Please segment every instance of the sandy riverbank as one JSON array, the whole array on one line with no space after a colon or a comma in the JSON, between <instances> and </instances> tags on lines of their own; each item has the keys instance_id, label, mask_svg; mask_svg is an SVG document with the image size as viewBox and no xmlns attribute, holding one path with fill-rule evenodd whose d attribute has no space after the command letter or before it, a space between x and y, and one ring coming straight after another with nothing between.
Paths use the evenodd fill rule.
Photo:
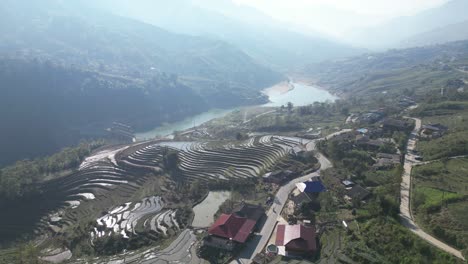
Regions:
<instances>
[{"instance_id":1,"label":"sandy riverbank","mask_svg":"<svg viewBox=\"0 0 468 264\"><path fill-rule=\"evenodd\" d=\"M267 88L262 91L263 93L269 96L274 95L279 95L284 94L294 89L294 86L289 82L288 81L284 81L284 82L279 83L271 87Z\"/></svg>"}]
</instances>

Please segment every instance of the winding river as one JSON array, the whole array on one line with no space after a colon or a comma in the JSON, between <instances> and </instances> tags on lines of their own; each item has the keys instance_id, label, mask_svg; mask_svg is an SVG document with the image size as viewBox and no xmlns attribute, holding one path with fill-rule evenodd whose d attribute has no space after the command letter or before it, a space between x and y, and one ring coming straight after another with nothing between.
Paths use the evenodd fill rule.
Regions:
<instances>
[{"instance_id":1,"label":"winding river","mask_svg":"<svg viewBox=\"0 0 468 264\"><path fill-rule=\"evenodd\" d=\"M295 82L288 84L293 88L288 91L283 91L280 89L268 89L263 92L268 95L270 102L261 106L268 107L278 107L282 105L286 105L289 101L295 106L302 106L311 104L317 102L333 101L338 98L323 89L313 86ZM146 132L136 133L136 141L151 139L158 136L164 136L169 135L176 131L182 131L200 125L213 119L222 117L239 108L234 108L232 109L213 109L185 119L184 120L160 126Z\"/></svg>"}]
</instances>

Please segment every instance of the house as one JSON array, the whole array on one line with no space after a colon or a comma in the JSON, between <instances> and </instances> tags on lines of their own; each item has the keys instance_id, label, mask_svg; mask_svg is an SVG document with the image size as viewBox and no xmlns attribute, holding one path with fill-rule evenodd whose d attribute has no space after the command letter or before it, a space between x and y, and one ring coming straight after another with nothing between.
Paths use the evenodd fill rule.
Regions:
<instances>
[{"instance_id":1,"label":"house","mask_svg":"<svg viewBox=\"0 0 468 264\"><path fill-rule=\"evenodd\" d=\"M255 221L258 223L261 218L265 215L265 210L259 205L254 205L242 202L242 203L235 208L234 207L233 214L237 215L238 216L247 218Z\"/></svg>"},{"instance_id":2,"label":"house","mask_svg":"<svg viewBox=\"0 0 468 264\"><path fill-rule=\"evenodd\" d=\"M440 124L429 124L427 125L423 125L422 128L421 133L421 137L426 138L437 138L443 136L448 129L449 128Z\"/></svg>"},{"instance_id":3,"label":"house","mask_svg":"<svg viewBox=\"0 0 468 264\"><path fill-rule=\"evenodd\" d=\"M279 170L271 172L265 174L262 178L264 182L268 183L272 183L280 185L288 181L291 176L293 173L293 172L288 170L284 171Z\"/></svg>"},{"instance_id":4,"label":"house","mask_svg":"<svg viewBox=\"0 0 468 264\"><path fill-rule=\"evenodd\" d=\"M308 202L312 201L312 200L308 194L304 192L301 192L297 195L292 195L290 196L290 200L297 206L302 205L300 204Z\"/></svg>"},{"instance_id":5,"label":"house","mask_svg":"<svg viewBox=\"0 0 468 264\"><path fill-rule=\"evenodd\" d=\"M359 135L357 136L356 137L356 144L366 149L372 150L376 150L385 145L385 143L383 140L377 139L376 140L372 139L365 135Z\"/></svg>"},{"instance_id":6,"label":"house","mask_svg":"<svg viewBox=\"0 0 468 264\"><path fill-rule=\"evenodd\" d=\"M385 116L385 112L384 111L379 109L380 110L373 110L369 112L362 115L359 120L361 124L362 123L374 123L380 120Z\"/></svg>"},{"instance_id":7,"label":"house","mask_svg":"<svg viewBox=\"0 0 468 264\"><path fill-rule=\"evenodd\" d=\"M114 122L111 127L107 129L108 132L111 137L116 139L128 142L132 142L134 138L135 137L133 128L130 126L122 123L116 122Z\"/></svg>"},{"instance_id":8,"label":"house","mask_svg":"<svg viewBox=\"0 0 468 264\"><path fill-rule=\"evenodd\" d=\"M320 181L306 181L308 182L297 183L296 186L299 190L300 192L311 193L317 193L324 192L326 189L322 182Z\"/></svg>"},{"instance_id":9,"label":"house","mask_svg":"<svg viewBox=\"0 0 468 264\"><path fill-rule=\"evenodd\" d=\"M391 118L387 118L389 119L385 119L382 124L382 128L387 131L403 131L410 130L411 128L411 123L407 122L408 121L399 120Z\"/></svg>"},{"instance_id":10,"label":"house","mask_svg":"<svg viewBox=\"0 0 468 264\"><path fill-rule=\"evenodd\" d=\"M354 186L355 184L355 183L349 180L344 180L341 182L346 188L350 188Z\"/></svg>"},{"instance_id":11,"label":"house","mask_svg":"<svg viewBox=\"0 0 468 264\"><path fill-rule=\"evenodd\" d=\"M397 154L378 153L377 156L377 162L372 166L377 169L381 169L390 168L395 166L401 163L401 156Z\"/></svg>"},{"instance_id":12,"label":"house","mask_svg":"<svg viewBox=\"0 0 468 264\"><path fill-rule=\"evenodd\" d=\"M209 235L204 239L203 244L206 246L232 251L239 246L245 243L253 232L259 221L265 213L264 209L260 206L243 203L233 210L232 214L222 214L208 230Z\"/></svg>"},{"instance_id":13,"label":"house","mask_svg":"<svg viewBox=\"0 0 468 264\"><path fill-rule=\"evenodd\" d=\"M408 107L412 105L416 104L416 103L412 98L405 96L401 98L400 99L398 103L399 106L404 107Z\"/></svg>"},{"instance_id":14,"label":"house","mask_svg":"<svg viewBox=\"0 0 468 264\"><path fill-rule=\"evenodd\" d=\"M349 197L354 201L361 201L369 197L370 193L368 190L359 185L354 185L349 191L348 189L347 196Z\"/></svg>"},{"instance_id":15,"label":"house","mask_svg":"<svg viewBox=\"0 0 468 264\"><path fill-rule=\"evenodd\" d=\"M338 142L346 141L350 141L354 140L356 136L356 132L354 131L350 131L348 132L342 133L335 135L331 138L329 139L332 141L340 141Z\"/></svg>"},{"instance_id":16,"label":"house","mask_svg":"<svg viewBox=\"0 0 468 264\"><path fill-rule=\"evenodd\" d=\"M369 129L365 128L361 128L356 130L359 134L364 135L369 133Z\"/></svg>"},{"instance_id":17,"label":"house","mask_svg":"<svg viewBox=\"0 0 468 264\"><path fill-rule=\"evenodd\" d=\"M277 229L275 245L278 247L278 254L285 256L293 256L310 255L317 251L316 233L314 227L308 227L301 225L278 225Z\"/></svg>"}]
</instances>

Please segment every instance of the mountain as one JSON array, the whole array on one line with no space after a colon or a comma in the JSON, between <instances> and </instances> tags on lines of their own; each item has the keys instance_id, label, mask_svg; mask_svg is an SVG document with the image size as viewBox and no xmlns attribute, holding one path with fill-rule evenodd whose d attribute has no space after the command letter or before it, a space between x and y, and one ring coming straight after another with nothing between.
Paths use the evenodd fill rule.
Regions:
<instances>
[{"instance_id":1,"label":"mountain","mask_svg":"<svg viewBox=\"0 0 468 264\"><path fill-rule=\"evenodd\" d=\"M175 32L197 36L207 36L227 42L240 48L252 57L266 65L281 70L289 70L309 63L356 54L363 50L358 49L336 42L318 33L303 34L284 26L270 17L252 8L236 4L229 0L173 0L169 1L161 0L140 0L136 6L133 1L127 0L105 0L92 2L103 9L110 10L117 14L146 22Z\"/></svg>"},{"instance_id":2,"label":"mountain","mask_svg":"<svg viewBox=\"0 0 468 264\"><path fill-rule=\"evenodd\" d=\"M414 36L453 24L459 23L468 20L468 1L464 0L452 0L438 7L423 11L413 16L398 17L372 28L361 29L351 33L347 38L353 43L371 48L379 48L398 47L404 41Z\"/></svg>"},{"instance_id":3,"label":"mountain","mask_svg":"<svg viewBox=\"0 0 468 264\"><path fill-rule=\"evenodd\" d=\"M149 129L166 122L173 122L215 107L221 108L264 103L268 101L259 91L284 79L283 75L257 63L254 59L232 45L219 40L172 33L152 25L90 8L80 2L55 0L36 0L26 1L5 0L0 2L0 122L2 126L0 141L0 166L20 159L53 153L63 147L73 144L84 138L99 138L106 134L104 129L116 121L128 124L138 131Z\"/></svg>"},{"instance_id":4,"label":"mountain","mask_svg":"<svg viewBox=\"0 0 468 264\"><path fill-rule=\"evenodd\" d=\"M100 138L105 136L105 128L110 127L113 122L122 122L130 125L137 129L151 128L156 124L181 119L187 116L204 111L209 108L204 99L190 88L180 83L172 76L162 74L146 80L134 80L91 71L86 71L47 62L1 58L0 63L0 85L1 89L0 104L0 122L2 126L0 141L0 166L21 159L52 153L67 145L75 144L83 138Z\"/></svg>"},{"instance_id":5,"label":"mountain","mask_svg":"<svg viewBox=\"0 0 468 264\"><path fill-rule=\"evenodd\" d=\"M80 3L72 1L48 0L43 1L33 0L28 2L9 0L0 2L0 54L18 54L26 56L36 56L105 72L136 77L148 75L155 71L178 74L182 76L201 77L215 81L257 89L265 88L283 79L281 75L265 67L259 65L250 57L235 47L224 42L206 38L174 34L160 28L134 20L91 9Z\"/></svg>"},{"instance_id":6,"label":"mountain","mask_svg":"<svg viewBox=\"0 0 468 264\"><path fill-rule=\"evenodd\" d=\"M468 41L459 41L446 44L402 49L394 49L380 53L370 53L341 60L332 61L311 65L307 68L307 72L318 84L346 97L353 97L360 100L367 97L396 97L417 95L432 90L437 93L449 83L462 83L466 78L466 71L468 67Z\"/></svg>"},{"instance_id":7,"label":"mountain","mask_svg":"<svg viewBox=\"0 0 468 264\"><path fill-rule=\"evenodd\" d=\"M405 40L400 44L403 46L409 47L416 46L420 46L440 44L456 41L464 40L468 39L468 20L467 20L460 23L452 24L439 28L430 31L415 35Z\"/></svg>"}]
</instances>

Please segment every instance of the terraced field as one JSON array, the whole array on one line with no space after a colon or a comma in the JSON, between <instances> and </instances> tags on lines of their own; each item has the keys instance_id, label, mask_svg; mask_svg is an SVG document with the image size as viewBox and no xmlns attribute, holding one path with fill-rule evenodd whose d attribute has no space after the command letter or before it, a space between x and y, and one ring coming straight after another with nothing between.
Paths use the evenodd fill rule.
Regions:
<instances>
[{"instance_id":1,"label":"terraced field","mask_svg":"<svg viewBox=\"0 0 468 264\"><path fill-rule=\"evenodd\" d=\"M105 215L97 219L98 227L95 228L91 234L91 240L93 240L100 237L109 236L113 234L121 234L124 238L128 238L128 234L137 235L137 232L153 231L162 234L166 236L168 229L172 228L178 231L179 229L179 225L176 220L176 210L163 210L164 204L161 197L153 196L145 198L139 202L128 202L123 205L113 208Z\"/></svg>"},{"instance_id":2,"label":"terraced field","mask_svg":"<svg viewBox=\"0 0 468 264\"><path fill-rule=\"evenodd\" d=\"M97 152L89 157L73 172L65 176L45 182L40 187L40 192L29 200L11 206L6 217L0 218L0 223L8 232L0 239L6 241L26 235L34 237L51 238L72 232L78 227L94 222L97 228L91 227L89 231L89 240L91 244L98 238L119 234L125 238L143 233L157 237L165 237L179 233L184 224L176 222L177 209L164 209L164 193L162 186L156 197L154 191L145 189L149 183L157 188L164 181L173 181L166 177L158 177L164 173L163 156L167 148L177 152L179 157L178 170L179 180L192 181L197 179L203 181L222 180L255 177L268 170L282 157L303 147L301 139L275 136L257 136L241 142L210 141L198 142L152 141L108 148Z\"/></svg>"},{"instance_id":3,"label":"terraced field","mask_svg":"<svg viewBox=\"0 0 468 264\"><path fill-rule=\"evenodd\" d=\"M277 160L301 145L300 139L275 136L261 136L257 137L253 137L246 141L241 143L199 142L159 142L152 144L148 144L141 148L135 150L127 151L125 155L121 155L119 162L132 167L154 169L158 169L162 161L164 147L178 151L180 160L179 167L183 178L189 181L197 179L204 181L213 180L226 180L232 178L245 178L257 176L263 171L271 167Z\"/></svg>"}]
</instances>

